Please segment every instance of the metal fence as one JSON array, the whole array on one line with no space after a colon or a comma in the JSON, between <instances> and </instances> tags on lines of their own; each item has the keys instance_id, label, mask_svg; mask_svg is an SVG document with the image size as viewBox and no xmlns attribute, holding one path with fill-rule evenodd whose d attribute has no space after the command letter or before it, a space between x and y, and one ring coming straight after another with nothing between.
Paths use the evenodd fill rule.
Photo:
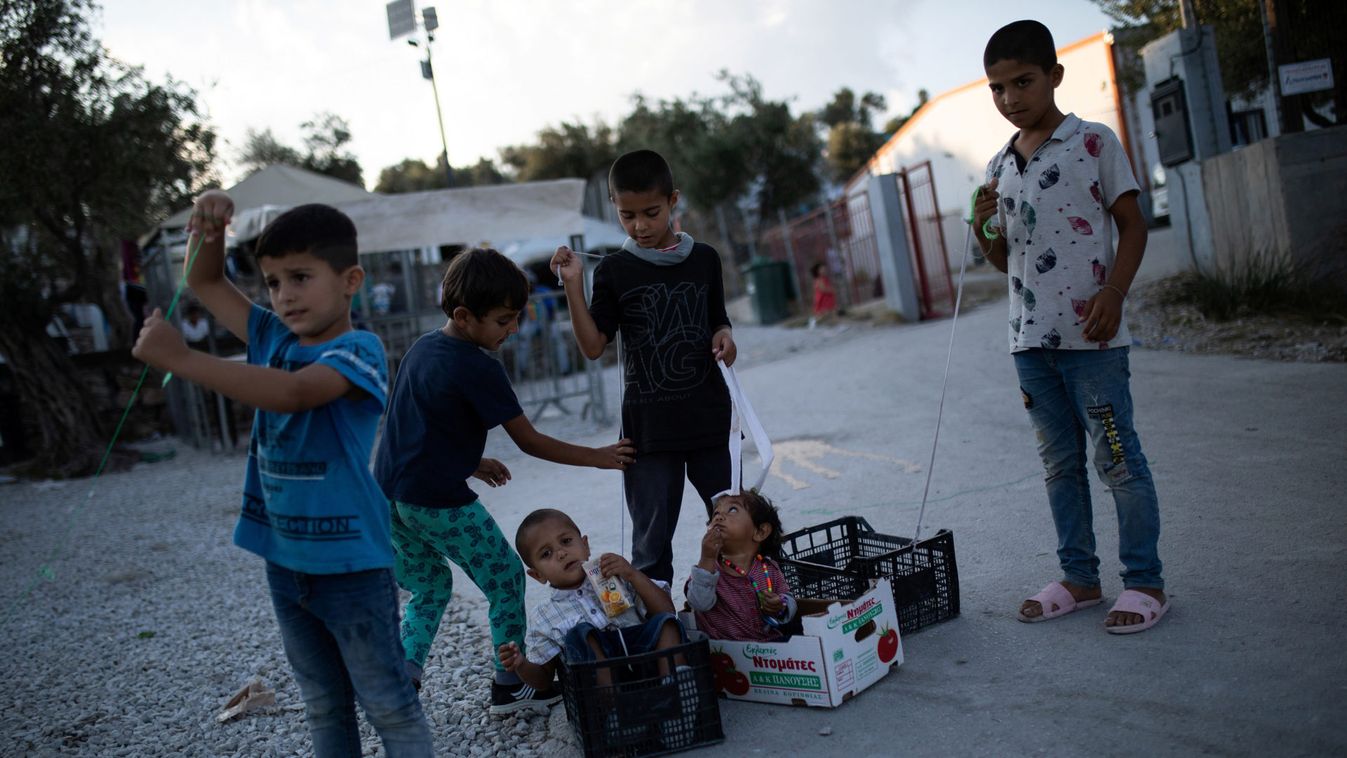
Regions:
<instances>
[{"instance_id":1,"label":"metal fence","mask_svg":"<svg viewBox=\"0 0 1347 758\"><path fill-rule=\"evenodd\" d=\"M809 300L812 289L810 270L816 263L824 263L836 286L839 304L843 309L883 296L878 249L867 196L862 194L848 199L841 199L793 220L782 219L777 225L765 231L759 244L760 253L766 257L790 262L795 288L805 303Z\"/></svg>"},{"instance_id":2,"label":"metal fence","mask_svg":"<svg viewBox=\"0 0 1347 758\"><path fill-rule=\"evenodd\" d=\"M766 257L789 262L797 289L806 299L813 288L809 269L817 263L825 263L837 289L840 306L847 307L884 297L879 248L873 220L870 192L861 190L793 220L781 218L779 223L763 233L759 248ZM936 318L952 311L955 296L948 260L948 250L930 161L902 169L892 176L897 185L917 281L921 319Z\"/></svg>"},{"instance_id":3,"label":"metal fence","mask_svg":"<svg viewBox=\"0 0 1347 758\"><path fill-rule=\"evenodd\" d=\"M955 295L949 268L947 247L938 203L936 197L931 161L909 166L894 175L904 207L904 215L907 221L908 234L914 260L921 303L921 315L923 319L937 318L953 311Z\"/></svg>"},{"instance_id":4,"label":"metal fence","mask_svg":"<svg viewBox=\"0 0 1347 758\"><path fill-rule=\"evenodd\" d=\"M609 419L605 402L601 362L584 359L573 338L563 292L546 290L532 294L518 334L510 338L495 357L505 365L523 409L533 418L552 407L606 424ZM425 333L443 325L445 318L438 305L440 279L447 261L432 261L421 251L402 251L391 253L362 254L361 261L368 275L352 311L354 326L377 334L384 344L392 380L408 348ZM234 448L240 441L234 410L228 401L188 382L174 381L168 387L170 410L178 437L197 447ZM175 240L177 249L162 251L146 265L145 274L153 303L167 302L178 283L184 240ZM267 294L255 275L243 275L236 282L244 292L265 306ZM214 337L225 333L216 327L210 345L210 351L242 361L238 343L231 338L228 350L217 350Z\"/></svg>"},{"instance_id":5,"label":"metal fence","mask_svg":"<svg viewBox=\"0 0 1347 758\"><path fill-rule=\"evenodd\" d=\"M505 366L521 405L530 416L538 417L550 406L569 414L578 411L581 418L589 418L599 423L608 423L601 361L590 361L579 351L567 313L565 292L546 290L532 293L518 333L507 340L496 356Z\"/></svg>"}]
</instances>

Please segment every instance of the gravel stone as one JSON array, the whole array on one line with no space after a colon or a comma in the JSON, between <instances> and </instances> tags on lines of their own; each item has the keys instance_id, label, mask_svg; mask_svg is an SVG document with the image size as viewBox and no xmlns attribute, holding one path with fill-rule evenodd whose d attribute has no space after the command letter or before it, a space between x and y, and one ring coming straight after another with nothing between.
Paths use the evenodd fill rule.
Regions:
<instances>
[{"instance_id":1,"label":"gravel stone","mask_svg":"<svg viewBox=\"0 0 1347 758\"><path fill-rule=\"evenodd\" d=\"M102 476L89 500L90 480L15 483L4 487L0 516L0 579L6 589L0 628L9 648L1 666L0 724L5 754L152 758L162 756L311 756L301 697L284 654L267 589L263 561L231 544L245 459L242 454L209 454L178 443L175 459ZM457 591L427 663L422 699L440 756L513 754L535 739L553 746L546 754L560 758L580 754L554 731L572 732L560 706L551 709L562 718L503 719L488 717L491 645L484 598ZM214 718L235 691L256 677L276 691L276 705L219 725ZM385 755L375 733L362 717L361 732L366 755Z\"/></svg>"}]
</instances>

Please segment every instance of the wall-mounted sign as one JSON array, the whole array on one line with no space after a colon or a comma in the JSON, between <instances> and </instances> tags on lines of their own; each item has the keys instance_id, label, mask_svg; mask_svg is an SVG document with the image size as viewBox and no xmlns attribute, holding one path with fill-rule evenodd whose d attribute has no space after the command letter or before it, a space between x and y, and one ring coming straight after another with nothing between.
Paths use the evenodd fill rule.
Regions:
<instances>
[{"instance_id":1,"label":"wall-mounted sign","mask_svg":"<svg viewBox=\"0 0 1347 758\"><path fill-rule=\"evenodd\" d=\"M1286 96L1332 89L1334 84L1331 58L1314 60L1278 66L1282 96Z\"/></svg>"}]
</instances>

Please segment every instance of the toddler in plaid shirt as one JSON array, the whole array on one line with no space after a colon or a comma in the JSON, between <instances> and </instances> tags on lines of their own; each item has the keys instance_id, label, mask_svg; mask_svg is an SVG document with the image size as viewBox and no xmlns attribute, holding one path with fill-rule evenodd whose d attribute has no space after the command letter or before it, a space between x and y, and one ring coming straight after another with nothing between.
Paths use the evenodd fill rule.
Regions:
<instances>
[{"instance_id":1,"label":"toddler in plaid shirt","mask_svg":"<svg viewBox=\"0 0 1347 758\"><path fill-rule=\"evenodd\" d=\"M539 509L528 515L517 530L515 545L530 577L550 586L552 595L530 615L530 628L525 639L526 657L513 642L502 644L497 651L504 668L517 673L524 682L541 689L550 685L562 655L568 663L600 660L670 648L688 640L675 614L667 583L651 580L620 555L605 552L599 559L603 576L619 578L636 601L634 606L615 618L609 618L595 589L587 577L584 565L590 556L588 541L568 515L556 509ZM599 671L600 685L609 684L603 680L608 671Z\"/></svg>"}]
</instances>

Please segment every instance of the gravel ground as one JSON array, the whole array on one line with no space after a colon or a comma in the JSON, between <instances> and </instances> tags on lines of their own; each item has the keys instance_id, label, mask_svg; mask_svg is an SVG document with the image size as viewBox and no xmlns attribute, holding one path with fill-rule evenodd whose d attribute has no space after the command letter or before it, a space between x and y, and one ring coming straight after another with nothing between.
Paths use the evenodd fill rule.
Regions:
<instances>
[{"instance_id":1,"label":"gravel ground","mask_svg":"<svg viewBox=\"0 0 1347 758\"><path fill-rule=\"evenodd\" d=\"M9 642L0 697L0 753L11 755L161 756L304 755L311 753L298 689L290 675L268 598L262 561L231 545L243 456L212 456L180 445L175 459L105 476L85 508L89 480L56 483L23 483L5 487L0 543L6 559L0 573L6 587L4 633ZM482 597L465 592L450 607L421 693L441 755L485 755L508 751L520 755L574 753L562 710L552 709L559 722L550 728L546 717L492 719L487 716L489 640ZM276 704L220 726L214 718L232 694L255 677L276 691ZM376 754L373 730L363 724L368 754ZM53 574L24 595L45 564Z\"/></svg>"},{"instance_id":2,"label":"gravel ground","mask_svg":"<svg viewBox=\"0 0 1347 758\"><path fill-rule=\"evenodd\" d=\"M1347 362L1347 323L1329 321L1317 322L1301 317L1292 318L1269 315L1246 315L1226 321L1208 320L1192 305L1166 303L1167 297L1174 286L1174 279L1139 284L1132 293L1128 307L1129 327L1135 344L1148 348L1196 353L1225 354L1280 361L1313 362Z\"/></svg>"},{"instance_id":3,"label":"gravel ground","mask_svg":"<svg viewBox=\"0 0 1347 758\"><path fill-rule=\"evenodd\" d=\"M0 579L5 587L0 629L9 644L0 691L0 755L160 756L303 755L311 752L300 699L285 660L267 593L262 561L231 544L244 460L241 455L214 455L178 445L175 459L104 476L89 500L90 480L0 485ZM423 698L440 755L577 755L577 745L560 706L544 717L492 719L487 714L490 649L484 599L459 573L456 594L428 663ZM1269 320L1217 325L1157 304L1144 287L1133 301L1129 317L1141 346L1202 352L1227 352L1286 360L1347 360L1347 329ZM742 361L755 366L886 327L872 318L814 330L748 327L736 329ZM277 704L221 726L214 718L234 692L256 677L275 690ZM537 424L546 433L590 444L611 436L613 429L554 415ZM517 461L523 454L494 434L487 454ZM607 401L616 417L615 369L608 369ZM371 728L362 724L367 755L381 754ZM994 288L971 292L974 303L1000 299Z\"/></svg>"},{"instance_id":4,"label":"gravel ground","mask_svg":"<svg viewBox=\"0 0 1347 758\"><path fill-rule=\"evenodd\" d=\"M212 454L175 443L176 458L102 476L89 499L91 480L0 485L0 579L5 587L0 631L9 644L0 691L0 755L163 756L286 756L311 754L299 691L291 676L270 604L262 560L231 545L244 463L243 454ZM560 705L545 716L494 718L487 716L490 644L484 597L459 573L454 599L428 661L422 697L440 755L579 755L576 742ZM812 330L744 327L738 335L742 359L757 365L833 340L849 339L879 326L857 323ZM276 704L221 725L214 719L234 692L255 678L275 690ZM537 424L546 432L568 439L611 436L613 431L567 417L550 417ZM487 454L517 461L523 454L494 434ZM361 720L367 755L383 754L373 730ZM615 370L608 370L608 404L616 410Z\"/></svg>"}]
</instances>

